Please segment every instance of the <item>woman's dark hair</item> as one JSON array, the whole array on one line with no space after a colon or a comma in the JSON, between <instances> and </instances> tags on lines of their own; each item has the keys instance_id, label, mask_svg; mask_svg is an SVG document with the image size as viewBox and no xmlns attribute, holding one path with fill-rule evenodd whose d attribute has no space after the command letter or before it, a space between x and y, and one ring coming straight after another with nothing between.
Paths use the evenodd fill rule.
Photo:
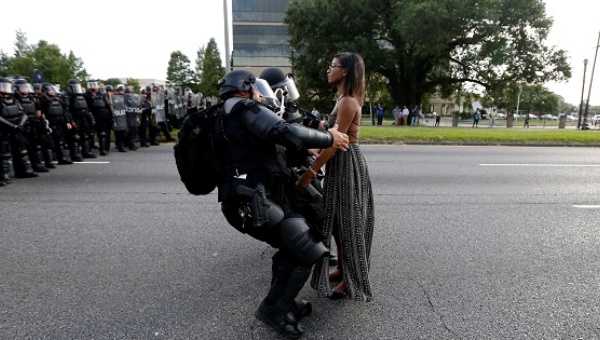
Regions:
<instances>
[{"instance_id":1,"label":"woman's dark hair","mask_svg":"<svg viewBox=\"0 0 600 340\"><path fill-rule=\"evenodd\" d=\"M335 56L343 67L347 69L346 76L344 80L344 95L348 95L356 97L360 105L363 105L365 94L365 69L364 62L361 56L355 53L345 52L335 55Z\"/></svg>"}]
</instances>

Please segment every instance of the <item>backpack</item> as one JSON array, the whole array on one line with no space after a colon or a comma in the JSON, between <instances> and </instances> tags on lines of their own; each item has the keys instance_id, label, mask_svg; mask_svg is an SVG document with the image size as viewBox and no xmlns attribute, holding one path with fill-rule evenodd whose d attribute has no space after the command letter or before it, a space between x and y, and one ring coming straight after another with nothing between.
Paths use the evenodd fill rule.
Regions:
<instances>
[{"instance_id":1,"label":"backpack","mask_svg":"<svg viewBox=\"0 0 600 340\"><path fill-rule=\"evenodd\" d=\"M212 192L225 177L227 173L227 161L229 154L227 146L222 142L217 142L215 131L216 124L220 124L219 116L222 111L223 102L202 110L191 113L182 122L178 136L178 140L174 147L174 157L181 180L190 193L196 195L206 195Z\"/></svg>"}]
</instances>

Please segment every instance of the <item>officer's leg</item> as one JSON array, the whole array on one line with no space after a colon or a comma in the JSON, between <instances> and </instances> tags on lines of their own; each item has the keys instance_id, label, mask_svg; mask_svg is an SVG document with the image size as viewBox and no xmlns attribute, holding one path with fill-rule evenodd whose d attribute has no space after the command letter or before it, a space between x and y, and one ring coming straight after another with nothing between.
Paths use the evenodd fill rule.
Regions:
<instances>
[{"instance_id":1,"label":"officer's leg","mask_svg":"<svg viewBox=\"0 0 600 340\"><path fill-rule=\"evenodd\" d=\"M13 165L15 176L21 178L25 178L36 177L38 176L33 170L28 156L26 147L25 138L21 133L17 133L12 135L11 140L11 146L13 158Z\"/></svg>"},{"instance_id":2,"label":"officer's leg","mask_svg":"<svg viewBox=\"0 0 600 340\"><path fill-rule=\"evenodd\" d=\"M90 128L85 118L81 118L78 123L78 132L81 149L82 158L96 158L96 156L91 150L89 136L90 136L89 132Z\"/></svg>"},{"instance_id":3,"label":"officer's leg","mask_svg":"<svg viewBox=\"0 0 600 340\"><path fill-rule=\"evenodd\" d=\"M33 170L37 172L47 172L49 171L43 164L41 156L40 139L38 135L34 126L30 125L27 132L27 151Z\"/></svg>"},{"instance_id":4,"label":"officer's leg","mask_svg":"<svg viewBox=\"0 0 600 340\"><path fill-rule=\"evenodd\" d=\"M80 137L78 129L74 127L70 129L65 129L66 137L68 141L68 145L70 153L70 157L72 161L82 162L83 160L80 144Z\"/></svg>"},{"instance_id":5,"label":"officer's leg","mask_svg":"<svg viewBox=\"0 0 600 340\"><path fill-rule=\"evenodd\" d=\"M63 123L57 122L52 125L53 147L55 152L58 163L64 165L73 164L73 162L67 159L64 154L63 147L63 143L65 142L64 137Z\"/></svg>"},{"instance_id":6,"label":"officer's leg","mask_svg":"<svg viewBox=\"0 0 600 340\"><path fill-rule=\"evenodd\" d=\"M52 151L53 147L53 143L52 136L48 132L45 127L41 127L38 131L40 134L40 145L41 157L43 158L45 167L48 169L52 169L56 168L53 162L53 153Z\"/></svg>"},{"instance_id":7,"label":"officer's leg","mask_svg":"<svg viewBox=\"0 0 600 340\"><path fill-rule=\"evenodd\" d=\"M11 153L9 141L6 139L8 138L5 133L0 132L0 159L1 165L0 163L1 170L0 170L2 177L0 177L1 187L9 183L10 183L10 167Z\"/></svg>"}]
</instances>

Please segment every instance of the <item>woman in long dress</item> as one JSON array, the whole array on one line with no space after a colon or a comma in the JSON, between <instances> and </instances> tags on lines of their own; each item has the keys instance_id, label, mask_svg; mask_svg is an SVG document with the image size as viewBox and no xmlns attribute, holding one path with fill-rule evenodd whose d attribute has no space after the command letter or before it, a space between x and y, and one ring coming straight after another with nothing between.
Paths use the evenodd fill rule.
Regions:
<instances>
[{"instance_id":1,"label":"woman in long dress","mask_svg":"<svg viewBox=\"0 0 600 340\"><path fill-rule=\"evenodd\" d=\"M333 299L346 298L362 301L370 301L372 294L369 279L369 262L374 222L373 195L367 165L358 145L362 107L365 91L365 71L363 59L355 53L343 53L335 56L328 68L327 75L328 83L337 87L338 100L328 122L328 126L338 125L338 132L348 134L350 146L346 152L337 152L332 148L322 150L316 160L299 181L298 185L305 188L322 166L326 165L326 176L324 182L324 198L327 215L323 228L329 248L332 234L336 242L339 260L338 267L330 271L328 258L321 259L315 266L310 285L317 290L320 296L327 296ZM341 281L334 288L331 282L335 280Z\"/></svg>"}]
</instances>

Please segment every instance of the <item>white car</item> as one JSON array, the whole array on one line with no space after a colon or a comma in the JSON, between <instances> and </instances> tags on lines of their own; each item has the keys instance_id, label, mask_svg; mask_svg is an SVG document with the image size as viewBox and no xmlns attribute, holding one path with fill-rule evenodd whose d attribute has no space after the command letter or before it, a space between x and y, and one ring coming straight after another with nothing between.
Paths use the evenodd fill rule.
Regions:
<instances>
[{"instance_id":1,"label":"white car","mask_svg":"<svg viewBox=\"0 0 600 340\"><path fill-rule=\"evenodd\" d=\"M505 120L507 118L506 114L502 113L497 113L496 115L496 119L501 120Z\"/></svg>"},{"instance_id":2,"label":"white car","mask_svg":"<svg viewBox=\"0 0 600 340\"><path fill-rule=\"evenodd\" d=\"M573 121L577 121L579 119L576 116L572 115L566 115L565 118L566 116L566 121L573 122Z\"/></svg>"},{"instance_id":3,"label":"white car","mask_svg":"<svg viewBox=\"0 0 600 340\"><path fill-rule=\"evenodd\" d=\"M558 120L558 117L555 116L550 114L545 114L541 116L540 119L545 120L556 120L554 121Z\"/></svg>"}]
</instances>

